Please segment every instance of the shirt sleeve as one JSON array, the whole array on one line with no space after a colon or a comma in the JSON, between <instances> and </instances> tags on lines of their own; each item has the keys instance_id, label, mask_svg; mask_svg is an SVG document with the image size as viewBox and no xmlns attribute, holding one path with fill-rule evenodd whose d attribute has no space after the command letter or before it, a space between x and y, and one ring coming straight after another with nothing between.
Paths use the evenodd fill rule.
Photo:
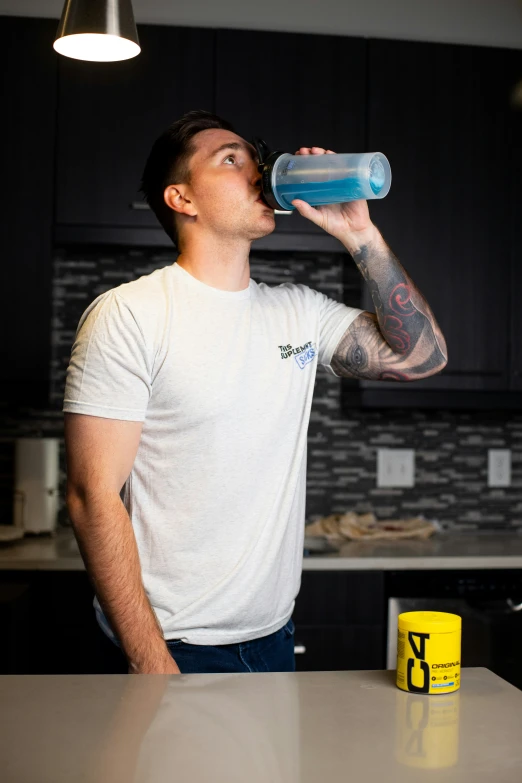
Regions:
<instances>
[{"instance_id":1,"label":"shirt sleeve","mask_svg":"<svg viewBox=\"0 0 522 783\"><path fill-rule=\"evenodd\" d=\"M152 387L148 353L143 333L131 310L120 295L112 290L96 298L82 315L76 333L66 377L63 411L123 420L144 421Z\"/></svg>"},{"instance_id":2,"label":"shirt sleeve","mask_svg":"<svg viewBox=\"0 0 522 783\"><path fill-rule=\"evenodd\" d=\"M323 366L330 373L337 376L331 366L332 357L343 335L351 324L363 310L351 307L332 299L320 292L314 291L319 309L319 332L318 363Z\"/></svg>"}]
</instances>

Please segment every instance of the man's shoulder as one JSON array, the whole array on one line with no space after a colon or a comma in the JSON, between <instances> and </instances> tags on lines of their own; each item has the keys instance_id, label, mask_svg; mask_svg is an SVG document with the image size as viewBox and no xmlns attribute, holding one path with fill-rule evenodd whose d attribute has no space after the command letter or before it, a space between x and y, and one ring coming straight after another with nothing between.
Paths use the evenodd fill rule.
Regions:
<instances>
[{"instance_id":1,"label":"man's shoulder","mask_svg":"<svg viewBox=\"0 0 522 783\"><path fill-rule=\"evenodd\" d=\"M169 278L168 266L154 271L131 281L123 283L101 293L91 302L82 315L78 327L78 332L88 319L97 319L102 313L109 322L121 317L126 318L125 314L137 323L143 332L148 332L151 336L156 333L158 324L166 317L167 309Z\"/></svg>"},{"instance_id":2,"label":"man's shoulder","mask_svg":"<svg viewBox=\"0 0 522 783\"><path fill-rule=\"evenodd\" d=\"M111 289L108 293L113 293L121 297L128 306L132 309L133 306L141 309L149 307L153 308L157 308L160 303L162 297L166 295L169 290L171 269L169 265L144 275L134 280L123 283Z\"/></svg>"}]
</instances>

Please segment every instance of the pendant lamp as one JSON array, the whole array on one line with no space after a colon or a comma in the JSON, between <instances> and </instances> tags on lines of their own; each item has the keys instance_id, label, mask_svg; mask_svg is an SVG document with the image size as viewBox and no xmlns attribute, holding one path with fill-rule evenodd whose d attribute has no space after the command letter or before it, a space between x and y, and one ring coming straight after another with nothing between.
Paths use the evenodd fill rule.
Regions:
<instances>
[{"instance_id":1,"label":"pendant lamp","mask_svg":"<svg viewBox=\"0 0 522 783\"><path fill-rule=\"evenodd\" d=\"M131 0L66 0L53 47L58 53L74 59L103 62L124 60L137 56L141 51L132 9Z\"/></svg>"}]
</instances>

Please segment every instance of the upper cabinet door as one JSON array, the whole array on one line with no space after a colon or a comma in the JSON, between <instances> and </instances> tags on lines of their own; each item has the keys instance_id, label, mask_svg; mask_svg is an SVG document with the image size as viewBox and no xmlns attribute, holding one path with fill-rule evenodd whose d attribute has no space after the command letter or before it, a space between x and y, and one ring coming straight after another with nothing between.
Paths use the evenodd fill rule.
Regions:
<instances>
[{"instance_id":1,"label":"upper cabinet door","mask_svg":"<svg viewBox=\"0 0 522 783\"><path fill-rule=\"evenodd\" d=\"M3 111L0 126L0 145L2 152L2 191L0 197L0 244L2 260L0 270L2 355L0 370L0 400L35 407L46 407L49 403L49 374L51 363L51 334L52 242L57 56L52 47L57 25L55 20L9 17L0 17L0 83Z\"/></svg>"},{"instance_id":2,"label":"upper cabinet door","mask_svg":"<svg viewBox=\"0 0 522 783\"><path fill-rule=\"evenodd\" d=\"M263 138L271 149L293 153L301 146L320 146L340 153L365 151L366 40L333 36L234 30L221 30L217 32L216 83L216 112L233 124L238 134L250 141L254 135ZM280 229L290 231L322 231L317 227L297 214L278 218Z\"/></svg>"},{"instance_id":3,"label":"upper cabinet door","mask_svg":"<svg viewBox=\"0 0 522 783\"><path fill-rule=\"evenodd\" d=\"M511 81L513 85L511 93L512 113L511 143L512 157L509 167L510 171L511 193L510 205L511 225L511 245L512 283L510 287L512 325L510 348L511 346L511 384L513 389L522 391L522 308L520 299L522 288L522 137L522 51L514 50L509 53Z\"/></svg>"},{"instance_id":4,"label":"upper cabinet door","mask_svg":"<svg viewBox=\"0 0 522 783\"><path fill-rule=\"evenodd\" d=\"M56 224L87 226L158 226L157 220L152 212L139 208L143 200L138 191L146 159L157 136L184 113L192 109L213 110L214 33L209 30L152 26L138 26L141 54L128 61L109 63L82 62L61 57L59 72L57 191Z\"/></svg>"},{"instance_id":5,"label":"upper cabinet door","mask_svg":"<svg viewBox=\"0 0 522 783\"><path fill-rule=\"evenodd\" d=\"M415 383L414 388L467 389L507 389L509 385L509 329L511 137L512 111L510 100L512 79L505 50L382 40L369 42L369 149L382 151L390 160L393 181L389 195L381 201L370 202L370 214L387 241L430 304L448 343L449 362L441 374ZM399 388L395 383L362 382L365 388ZM374 309L366 292L365 307Z\"/></svg>"}]
</instances>

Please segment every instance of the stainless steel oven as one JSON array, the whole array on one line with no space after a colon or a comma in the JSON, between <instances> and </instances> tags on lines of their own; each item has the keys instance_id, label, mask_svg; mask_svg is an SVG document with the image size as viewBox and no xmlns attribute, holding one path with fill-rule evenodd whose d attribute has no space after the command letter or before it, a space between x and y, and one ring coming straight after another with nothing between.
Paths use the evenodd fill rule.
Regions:
<instances>
[{"instance_id":1,"label":"stainless steel oven","mask_svg":"<svg viewBox=\"0 0 522 783\"><path fill-rule=\"evenodd\" d=\"M522 689L522 571L495 571L447 571L423 572L416 580L414 572L391 572L388 576L388 591L387 646L387 669L395 669L397 649L397 618L401 612L429 610L456 613L462 617L462 666L484 666L518 687Z\"/></svg>"}]
</instances>

